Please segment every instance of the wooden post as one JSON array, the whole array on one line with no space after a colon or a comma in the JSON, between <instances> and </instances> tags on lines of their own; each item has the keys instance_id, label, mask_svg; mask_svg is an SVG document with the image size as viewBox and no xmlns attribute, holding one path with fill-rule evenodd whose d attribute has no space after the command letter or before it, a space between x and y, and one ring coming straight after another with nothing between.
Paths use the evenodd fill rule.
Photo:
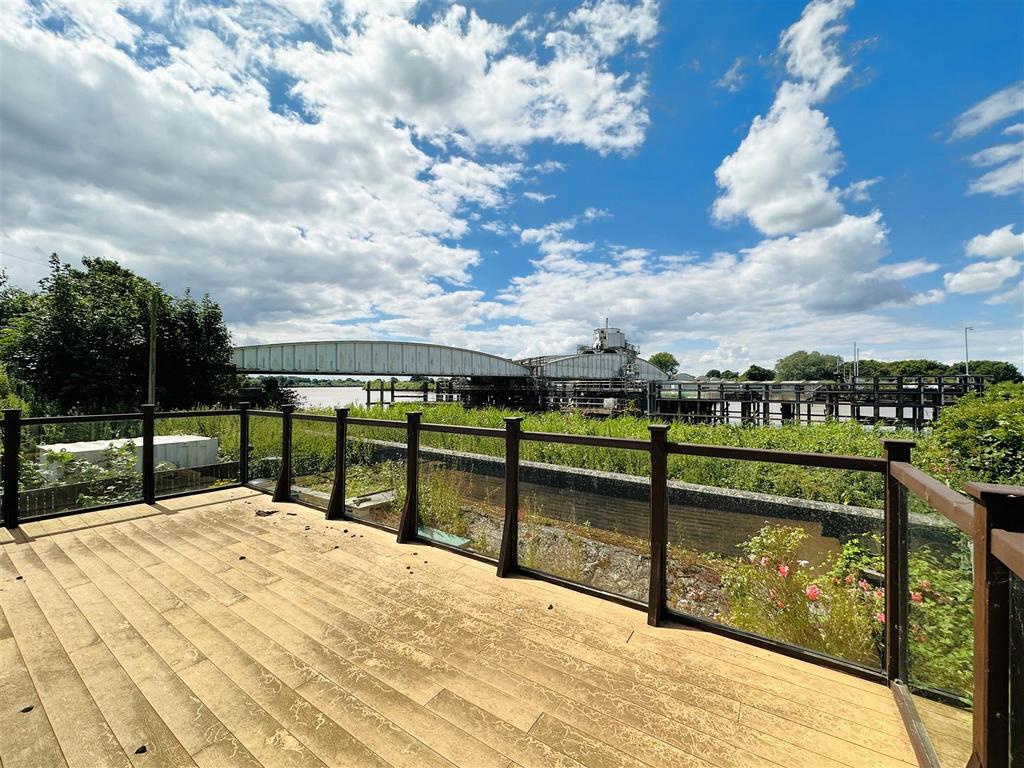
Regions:
<instances>
[{"instance_id":1,"label":"wooden post","mask_svg":"<svg viewBox=\"0 0 1024 768\"><path fill-rule=\"evenodd\" d=\"M520 436L522 417L505 417L505 512L501 543L497 567L497 575L503 578L517 571L518 558L519 475L520 462L519 458Z\"/></svg>"},{"instance_id":2,"label":"wooden post","mask_svg":"<svg viewBox=\"0 0 1024 768\"><path fill-rule=\"evenodd\" d=\"M885 645L886 673L889 681L907 681L907 625L909 592L908 569L908 517L906 492L900 483L892 476L891 467L892 462L909 463L914 442L899 440L884 440L883 444L886 463L884 508L885 598Z\"/></svg>"},{"instance_id":3,"label":"wooden post","mask_svg":"<svg viewBox=\"0 0 1024 768\"><path fill-rule=\"evenodd\" d=\"M397 543L408 543L414 541L417 537L418 521L418 471L419 435L422 412L407 412L407 457L406 499L402 511L397 534Z\"/></svg>"},{"instance_id":4,"label":"wooden post","mask_svg":"<svg viewBox=\"0 0 1024 768\"><path fill-rule=\"evenodd\" d=\"M996 528L1024 533L1024 487L969 482L964 484L965 492L974 499L973 563L974 582L973 715L973 754L969 764L987 768L1005 768L1009 762L1010 614L1010 572L1006 565L991 554L991 531Z\"/></svg>"},{"instance_id":5,"label":"wooden post","mask_svg":"<svg viewBox=\"0 0 1024 768\"><path fill-rule=\"evenodd\" d=\"M429 387L428 383L425 379L422 383L422 398L424 403L429 402Z\"/></svg>"},{"instance_id":6,"label":"wooden post","mask_svg":"<svg viewBox=\"0 0 1024 768\"><path fill-rule=\"evenodd\" d=\"M382 377L379 381L379 398L382 408L385 403L385 383Z\"/></svg>"},{"instance_id":7,"label":"wooden post","mask_svg":"<svg viewBox=\"0 0 1024 768\"><path fill-rule=\"evenodd\" d=\"M291 500L291 460L292 414L295 409L295 405L281 405L282 417L282 435L281 458L279 474L273 498L274 502L286 502Z\"/></svg>"},{"instance_id":8,"label":"wooden post","mask_svg":"<svg viewBox=\"0 0 1024 768\"><path fill-rule=\"evenodd\" d=\"M326 514L326 520L337 520L344 519L346 510L346 456L348 408L336 408L336 444L335 473L334 480Z\"/></svg>"},{"instance_id":9,"label":"wooden post","mask_svg":"<svg viewBox=\"0 0 1024 768\"><path fill-rule=\"evenodd\" d=\"M156 404L149 403L141 406L142 416L142 492L144 504L153 505L156 497L155 488L155 464L154 453L155 431L155 416Z\"/></svg>"},{"instance_id":10,"label":"wooden post","mask_svg":"<svg viewBox=\"0 0 1024 768\"><path fill-rule=\"evenodd\" d=\"M392 379L390 382L390 403L393 404L395 403L395 381Z\"/></svg>"},{"instance_id":11,"label":"wooden post","mask_svg":"<svg viewBox=\"0 0 1024 768\"><path fill-rule=\"evenodd\" d=\"M667 609L667 551L668 519L667 488L667 437L669 426L663 424L649 425L651 440L650 450L651 468L649 500L650 504L650 578L648 602L648 625L657 626Z\"/></svg>"},{"instance_id":12,"label":"wooden post","mask_svg":"<svg viewBox=\"0 0 1024 768\"><path fill-rule=\"evenodd\" d=\"M371 405L372 387L372 383L368 380L364 385L366 392L366 406L368 409Z\"/></svg>"},{"instance_id":13,"label":"wooden post","mask_svg":"<svg viewBox=\"0 0 1024 768\"><path fill-rule=\"evenodd\" d=\"M249 481L249 462L250 454L249 435L250 427L248 410L250 406L250 402L239 402L239 409L239 481L241 485L246 485Z\"/></svg>"},{"instance_id":14,"label":"wooden post","mask_svg":"<svg viewBox=\"0 0 1024 768\"><path fill-rule=\"evenodd\" d=\"M3 444L4 448L3 469L3 485L2 514L4 527L9 529L18 527L19 521L19 470L21 435L21 410L16 408L3 409Z\"/></svg>"}]
</instances>

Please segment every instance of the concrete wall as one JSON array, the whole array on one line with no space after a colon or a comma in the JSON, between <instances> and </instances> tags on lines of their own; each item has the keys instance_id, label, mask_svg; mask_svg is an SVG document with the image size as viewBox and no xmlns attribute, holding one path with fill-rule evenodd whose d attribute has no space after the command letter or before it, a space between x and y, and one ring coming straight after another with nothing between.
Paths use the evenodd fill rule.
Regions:
<instances>
[{"instance_id":1,"label":"concrete wall","mask_svg":"<svg viewBox=\"0 0 1024 768\"><path fill-rule=\"evenodd\" d=\"M837 551L843 542L866 533L883 533L883 511L879 510L669 481L668 487L670 544L731 556L740 555L739 544L759 531L767 522L803 528L809 534L800 557L816 562L829 552ZM646 540L649 536L649 478L523 461L520 468L520 507L525 513L606 530ZM504 459L420 446L420 459L432 469L440 468L461 473L460 486L463 497L492 504L503 504ZM916 515L911 518L912 543L948 543L956 536L956 528L942 518ZM376 442L376 459L404 460L404 445Z\"/></svg>"},{"instance_id":2,"label":"concrete wall","mask_svg":"<svg viewBox=\"0 0 1024 768\"><path fill-rule=\"evenodd\" d=\"M217 464L219 444L217 438L189 435L154 436L154 458L157 466L163 465L167 468L203 467ZM111 447L120 448L128 444L134 444L136 459L135 470L141 472L142 437L37 445L37 463L48 473L59 476L59 465L45 456L50 452L66 452L72 454L75 458L99 465L105 464L107 460L107 450Z\"/></svg>"}]
</instances>

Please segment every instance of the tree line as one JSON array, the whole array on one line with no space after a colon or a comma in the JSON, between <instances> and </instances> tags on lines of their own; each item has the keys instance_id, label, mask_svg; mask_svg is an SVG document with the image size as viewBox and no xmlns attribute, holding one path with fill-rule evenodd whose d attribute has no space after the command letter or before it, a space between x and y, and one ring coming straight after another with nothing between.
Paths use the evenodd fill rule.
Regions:
<instances>
[{"instance_id":1,"label":"tree line","mask_svg":"<svg viewBox=\"0 0 1024 768\"><path fill-rule=\"evenodd\" d=\"M799 381L812 380L837 381L848 380L852 375L853 364L840 356L801 350L779 359L773 370L754 364L741 373L727 369L710 369L704 374L704 378L745 381ZM968 366L963 362L948 364L933 360L917 359L885 361L867 359L858 361L858 375L862 378L886 377L941 376L964 374ZM971 360L969 366L970 374L988 377L992 383L1022 381L1021 371L1014 365L1005 361L989 360ZM678 360L668 352L657 352L648 360L669 375L678 373Z\"/></svg>"}]
</instances>

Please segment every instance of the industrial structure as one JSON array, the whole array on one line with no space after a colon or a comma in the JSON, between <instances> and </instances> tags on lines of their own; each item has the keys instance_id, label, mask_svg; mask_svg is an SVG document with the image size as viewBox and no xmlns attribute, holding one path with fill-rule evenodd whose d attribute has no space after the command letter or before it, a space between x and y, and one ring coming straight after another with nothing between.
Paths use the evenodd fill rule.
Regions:
<instances>
[{"instance_id":1,"label":"industrial structure","mask_svg":"<svg viewBox=\"0 0 1024 768\"><path fill-rule=\"evenodd\" d=\"M965 394L983 390L985 377L964 375L873 378L856 378L843 382L820 381L784 382L708 381L672 378L642 357L621 329L606 326L595 329L591 345L579 345L575 353L513 360L478 351L433 344L393 341L339 341L268 344L234 348L234 363L239 372L256 374L410 376L434 378L437 401L460 402L468 407L500 406L528 410L570 410L601 417L628 412L688 421L755 424L822 421L830 419L889 424L919 428L931 423L944 407ZM394 402L402 397L382 384L376 393L380 403ZM425 385L420 395L425 401L429 395Z\"/></svg>"}]
</instances>

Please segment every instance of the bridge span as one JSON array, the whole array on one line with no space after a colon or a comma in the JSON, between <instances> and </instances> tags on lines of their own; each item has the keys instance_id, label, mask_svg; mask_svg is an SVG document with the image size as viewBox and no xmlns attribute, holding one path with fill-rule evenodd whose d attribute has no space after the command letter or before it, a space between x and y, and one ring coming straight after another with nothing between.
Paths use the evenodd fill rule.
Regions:
<instances>
[{"instance_id":1,"label":"bridge span","mask_svg":"<svg viewBox=\"0 0 1024 768\"><path fill-rule=\"evenodd\" d=\"M587 352L520 362L478 351L425 343L389 341L325 341L254 345L233 348L233 362L239 372L258 374L404 376L503 378L537 377L556 379L604 380L614 378L632 378L642 380L660 380L666 377L658 368L630 353L619 351Z\"/></svg>"}]
</instances>

